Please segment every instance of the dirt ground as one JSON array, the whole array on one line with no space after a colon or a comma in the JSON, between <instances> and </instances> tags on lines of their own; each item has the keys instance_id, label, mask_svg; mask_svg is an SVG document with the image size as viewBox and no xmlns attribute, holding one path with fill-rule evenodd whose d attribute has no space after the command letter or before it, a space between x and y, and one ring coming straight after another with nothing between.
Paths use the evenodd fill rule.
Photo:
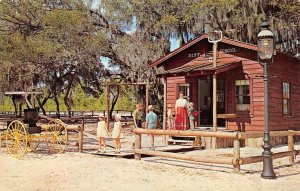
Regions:
<instances>
[{"instance_id":1,"label":"dirt ground","mask_svg":"<svg viewBox=\"0 0 300 191\"><path fill-rule=\"evenodd\" d=\"M278 159L274 160L275 173L277 174L277 180L267 180L260 177L262 167L262 163L241 166L241 174L232 173L232 166L224 165L205 164L153 157L145 158L141 161L136 161L132 159L122 159L102 157L88 153L67 152L63 154L52 155L44 154L29 154L22 160L17 160L7 155L4 148L0 149L0 168L1 172L0 185L0 191L56 191L61 190L65 191L116 190L140 190L144 191L159 190L228 190L249 190L295 191L300 189L300 156L297 157L294 165L290 165L287 158ZM207 150L201 150L193 151L186 153L191 155L225 157L232 153L232 149ZM263 150L260 148L241 148L241 156L260 155ZM130 148L134 139L129 129L124 128L125 139L122 141L125 148ZM280 146L272 149L273 152L277 152L287 150L287 146ZM95 129L93 125L89 125L86 130L93 134ZM158 144L163 144L161 137L157 139ZM147 139L145 136L143 145L147 146ZM97 146L97 141L92 141L91 145ZM108 140L108 144L113 144L112 140ZM299 143L295 149L300 149Z\"/></svg>"}]
</instances>

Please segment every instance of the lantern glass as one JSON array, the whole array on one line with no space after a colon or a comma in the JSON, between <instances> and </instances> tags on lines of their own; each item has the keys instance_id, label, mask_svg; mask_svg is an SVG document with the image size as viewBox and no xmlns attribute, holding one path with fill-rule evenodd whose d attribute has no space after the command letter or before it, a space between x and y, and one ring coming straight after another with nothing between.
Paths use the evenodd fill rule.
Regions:
<instances>
[{"instance_id":1,"label":"lantern glass","mask_svg":"<svg viewBox=\"0 0 300 191\"><path fill-rule=\"evenodd\" d=\"M222 32L220 31L213 31L208 33L208 37L209 41L213 42L217 42L221 40L222 38Z\"/></svg>"},{"instance_id":2,"label":"lantern glass","mask_svg":"<svg viewBox=\"0 0 300 191\"><path fill-rule=\"evenodd\" d=\"M265 60L271 59L273 55L273 49L274 45L273 38L267 37L263 38L262 38L258 40L258 52L260 59Z\"/></svg>"}]
</instances>

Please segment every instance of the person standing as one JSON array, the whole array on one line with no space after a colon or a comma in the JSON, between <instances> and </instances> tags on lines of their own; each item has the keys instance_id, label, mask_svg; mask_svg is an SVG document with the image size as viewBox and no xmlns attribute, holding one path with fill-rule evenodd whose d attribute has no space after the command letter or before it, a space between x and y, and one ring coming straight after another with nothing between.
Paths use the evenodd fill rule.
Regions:
<instances>
[{"instance_id":1,"label":"person standing","mask_svg":"<svg viewBox=\"0 0 300 191\"><path fill-rule=\"evenodd\" d=\"M141 104L136 104L136 109L133 113L133 117L135 128L142 128L142 115L141 111L142 107Z\"/></svg>"},{"instance_id":2,"label":"person standing","mask_svg":"<svg viewBox=\"0 0 300 191\"><path fill-rule=\"evenodd\" d=\"M194 113L194 105L191 101L189 104L188 114L190 126L190 129L193 130L194 128L194 122L195 118Z\"/></svg>"},{"instance_id":3,"label":"person standing","mask_svg":"<svg viewBox=\"0 0 300 191\"><path fill-rule=\"evenodd\" d=\"M141 104L136 104L136 109L133 113L132 115L133 115L134 124L134 128L142 128L142 104L140 103ZM133 143L132 148L135 148L135 143Z\"/></svg>"},{"instance_id":4,"label":"person standing","mask_svg":"<svg viewBox=\"0 0 300 191\"><path fill-rule=\"evenodd\" d=\"M158 125L157 115L153 112L154 108L152 105L149 105L148 108L149 112L146 116L146 124L145 128L148 129L156 129ZM148 135L150 136L150 143L151 145L150 150L155 150L154 143L154 135L152 134Z\"/></svg>"},{"instance_id":5,"label":"person standing","mask_svg":"<svg viewBox=\"0 0 300 191\"><path fill-rule=\"evenodd\" d=\"M99 149L98 151L102 153L105 153L106 151L106 138L110 137L109 136L109 132L108 129L107 124L104 119L104 115L102 114L100 114L99 117L99 121L97 125L97 136L99 140ZM104 149L102 150L101 151L101 147L103 144Z\"/></svg>"},{"instance_id":6,"label":"person standing","mask_svg":"<svg viewBox=\"0 0 300 191\"><path fill-rule=\"evenodd\" d=\"M176 101L175 106L175 113L176 111L175 120L175 129L178 130L188 130L189 128L188 115L187 111L188 107L188 103L186 99L184 98L184 94L180 92L179 97Z\"/></svg>"},{"instance_id":7,"label":"person standing","mask_svg":"<svg viewBox=\"0 0 300 191\"><path fill-rule=\"evenodd\" d=\"M114 114L115 124L114 122L114 127L112 133L112 138L115 139L115 153L120 153L121 143L120 139L123 138L122 128L121 119L121 115L117 114L115 116Z\"/></svg>"},{"instance_id":8,"label":"person standing","mask_svg":"<svg viewBox=\"0 0 300 191\"><path fill-rule=\"evenodd\" d=\"M167 119L168 127L169 130L174 128L174 121L172 109L171 110L172 105L170 104L168 104L167 118L168 120Z\"/></svg>"}]
</instances>

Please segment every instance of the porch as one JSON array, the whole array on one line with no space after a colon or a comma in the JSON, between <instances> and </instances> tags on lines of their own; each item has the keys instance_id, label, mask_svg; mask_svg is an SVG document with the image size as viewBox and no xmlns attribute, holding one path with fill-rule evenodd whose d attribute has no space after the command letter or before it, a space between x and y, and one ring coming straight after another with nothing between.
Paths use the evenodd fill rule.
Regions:
<instances>
[{"instance_id":1,"label":"porch","mask_svg":"<svg viewBox=\"0 0 300 191\"><path fill-rule=\"evenodd\" d=\"M193 61L176 68L171 69L159 74L159 76L165 78L165 98L166 96L165 105L174 104L180 92L184 93L188 102L193 102L195 110L198 114L195 120L195 127L200 129L213 127L213 101L214 97L213 92L213 75L216 74L216 82L217 90L215 95L217 111L217 127L223 129L245 131L245 126L238 124L240 122L249 123L251 114L250 101L250 80L244 73L242 61L238 61L230 59L220 59L217 64L217 68L213 68L211 63L207 63L207 60L197 61ZM173 107L173 113L176 111ZM238 123L234 126L232 123Z\"/></svg>"}]
</instances>

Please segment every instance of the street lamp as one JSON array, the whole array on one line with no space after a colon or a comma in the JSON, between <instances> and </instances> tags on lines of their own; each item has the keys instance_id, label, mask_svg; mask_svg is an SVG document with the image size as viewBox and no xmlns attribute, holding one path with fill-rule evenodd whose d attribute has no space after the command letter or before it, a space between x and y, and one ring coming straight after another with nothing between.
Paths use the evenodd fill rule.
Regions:
<instances>
[{"instance_id":1,"label":"street lamp","mask_svg":"<svg viewBox=\"0 0 300 191\"><path fill-rule=\"evenodd\" d=\"M261 175L261 177L268 179L274 179L276 178L276 174L274 173L272 155L271 149L272 147L270 141L270 137L268 113L268 67L267 60L268 60L272 59L273 53L274 42L273 37L274 37L273 33L269 30L268 31L269 23L265 20L261 25L262 30L259 32L258 37L258 52L259 58L263 61L262 66L263 64L263 70L264 92L264 135L263 142L264 140L264 145L262 146L264 150L262 154L263 158L263 171Z\"/></svg>"},{"instance_id":2,"label":"street lamp","mask_svg":"<svg viewBox=\"0 0 300 191\"><path fill-rule=\"evenodd\" d=\"M208 33L208 41L211 43L213 43L213 68L215 69L217 66L217 43L222 40L222 31L215 31L217 30ZM216 132L217 130L217 92L217 78L215 72L213 75L213 131ZM216 149L216 139L214 136L212 139L212 148L215 149Z\"/></svg>"}]
</instances>

